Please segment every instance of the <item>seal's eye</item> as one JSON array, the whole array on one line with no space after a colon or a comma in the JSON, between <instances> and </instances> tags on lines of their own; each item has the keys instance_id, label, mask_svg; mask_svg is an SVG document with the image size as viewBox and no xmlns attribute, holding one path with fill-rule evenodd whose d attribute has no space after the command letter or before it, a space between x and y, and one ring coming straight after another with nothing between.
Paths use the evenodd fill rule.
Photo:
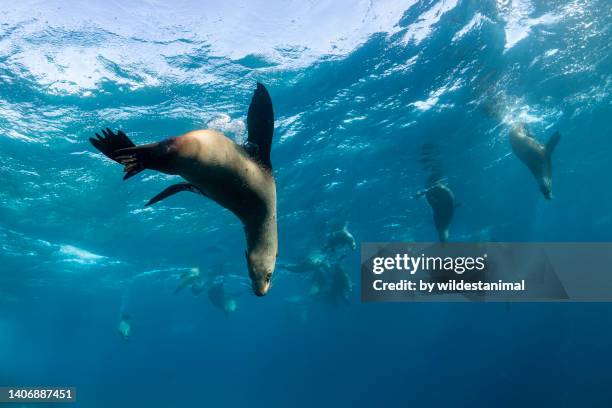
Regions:
<instances>
[{"instance_id":1,"label":"seal's eye","mask_svg":"<svg viewBox=\"0 0 612 408\"><path fill-rule=\"evenodd\" d=\"M266 276L266 283L269 283L270 282L272 277L272 273L267 273Z\"/></svg>"}]
</instances>

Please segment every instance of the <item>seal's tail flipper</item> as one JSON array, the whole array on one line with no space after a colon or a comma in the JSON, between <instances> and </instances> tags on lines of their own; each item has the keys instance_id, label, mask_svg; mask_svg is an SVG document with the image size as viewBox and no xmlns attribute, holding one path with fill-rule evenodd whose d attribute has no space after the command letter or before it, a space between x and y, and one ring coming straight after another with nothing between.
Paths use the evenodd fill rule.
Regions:
<instances>
[{"instance_id":1,"label":"seal's tail flipper","mask_svg":"<svg viewBox=\"0 0 612 408\"><path fill-rule=\"evenodd\" d=\"M258 82L248 110L247 124L248 130L248 144L255 144L258 148L256 151L256 156L259 162L268 169L272 168L270 157L272 139L274 128L274 113L271 98L264 85Z\"/></svg>"},{"instance_id":2,"label":"seal's tail flipper","mask_svg":"<svg viewBox=\"0 0 612 408\"><path fill-rule=\"evenodd\" d=\"M149 206L177 193L184 191L190 191L195 193L199 193L203 194L198 188L187 182L179 183L168 187L158 194L151 199L145 206Z\"/></svg>"},{"instance_id":3,"label":"seal's tail flipper","mask_svg":"<svg viewBox=\"0 0 612 408\"><path fill-rule=\"evenodd\" d=\"M550 138L546 144L545 148L546 152L546 154L549 158L552 154L555 148L559 142L561 137L560 133L557 130Z\"/></svg>"}]
</instances>

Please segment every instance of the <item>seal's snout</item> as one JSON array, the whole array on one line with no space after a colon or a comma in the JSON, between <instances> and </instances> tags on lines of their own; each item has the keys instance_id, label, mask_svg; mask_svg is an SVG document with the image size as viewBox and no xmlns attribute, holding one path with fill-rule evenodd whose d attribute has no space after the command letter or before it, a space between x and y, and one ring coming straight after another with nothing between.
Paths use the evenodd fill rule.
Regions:
<instances>
[{"instance_id":1,"label":"seal's snout","mask_svg":"<svg viewBox=\"0 0 612 408\"><path fill-rule=\"evenodd\" d=\"M253 289L256 296L261 297L265 296L267 292L268 291L262 290L261 290L258 288L254 287Z\"/></svg>"},{"instance_id":2,"label":"seal's snout","mask_svg":"<svg viewBox=\"0 0 612 408\"><path fill-rule=\"evenodd\" d=\"M268 291L270 286L269 284L259 285L257 283L253 283L253 291L257 297L262 297L266 295Z\"/></svg>"},{"instance_id":3,"label":"seal's snout","mask_svg":"<svg viewBox=\"0 0 612 408\"><path fill-rule=\"evenodd\" d=\"M257 280L253 281L253 291L255 295L260 297L266 295L270 289L271 283L272 274L268 274L263 280Z\"/></svg>"}]
</instances>

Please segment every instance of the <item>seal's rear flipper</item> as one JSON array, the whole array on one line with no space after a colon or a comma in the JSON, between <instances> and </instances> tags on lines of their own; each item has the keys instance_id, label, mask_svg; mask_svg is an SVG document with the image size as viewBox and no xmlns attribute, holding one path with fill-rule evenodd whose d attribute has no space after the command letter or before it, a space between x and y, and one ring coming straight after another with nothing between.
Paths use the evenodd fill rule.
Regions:
<instances>
[{"instance_id":1,"label":"seal's rear flipper","mask_svg":"<svg viewBox=\"0 0 612 408\"><path fill-rule=\"evenodd\" d=\"M559 132L557 130L550 138L546 144L545 148L546 154L549 158L552 154L555 148L559 142L561 136Z\"/></svg>"},{"instance_id":2,"label":"seal's rear flipper","mask_svg":"<svg viewBox=\"0 0 612 408\"><path fill-rule=\"evenodd\" d=\"M203 194L198 188L187 182L183 182L170 186L152 198L145 206L149 206L158 202L170 196L183 191L190 191L195 193L199 193Z\"/></svg>"},{"instance_id":3,"label":"seal's rear flipper","mask_svg":"<svg viewBox=\"0 0 612 408\"><path fill-rule=\"evenodd\" d=\"M270 170L272 167L270 157L272 139L274 128L274 115L271 98L264 85L258 82L249 107L247 120L248 132L248 143L256 145L258 149L247 149L250 155L258 160L264 166Z\"/></svg>"}]
</instances>

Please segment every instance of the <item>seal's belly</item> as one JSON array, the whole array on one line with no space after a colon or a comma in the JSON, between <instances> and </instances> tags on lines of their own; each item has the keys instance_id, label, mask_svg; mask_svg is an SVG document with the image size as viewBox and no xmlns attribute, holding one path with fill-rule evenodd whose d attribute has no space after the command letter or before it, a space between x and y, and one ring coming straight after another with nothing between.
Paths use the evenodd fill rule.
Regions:
<instances>
[{"instance_id":1,"label":"seal's belly","mask_svg":"<svg viewBox=\"0 0 612 408\"><path fill-rule=\"evenodd\" d=\"M513 152L530 170L537 178L542 172L542 167L544 160L544 154L543 147L534 140L527 137L522 137L515 134L511 134L510 140Z\"/></svg>"},{"instance_id":2,"label":"seal's belly","mask_svg":"<svg viewBox=\"0 0 612 408\"><path fill-rule=\"evenodd\" d=\"M274 181L262 179L267 176L261 173L259 168L249 168L255 164L247 163L240 168L233 166L202 165L198 163L182 176L189 182L197 187L210 198L239 217L243 222L267 214L270 210L270 194L266 187Z\"/></svg>"}]
</instances>

